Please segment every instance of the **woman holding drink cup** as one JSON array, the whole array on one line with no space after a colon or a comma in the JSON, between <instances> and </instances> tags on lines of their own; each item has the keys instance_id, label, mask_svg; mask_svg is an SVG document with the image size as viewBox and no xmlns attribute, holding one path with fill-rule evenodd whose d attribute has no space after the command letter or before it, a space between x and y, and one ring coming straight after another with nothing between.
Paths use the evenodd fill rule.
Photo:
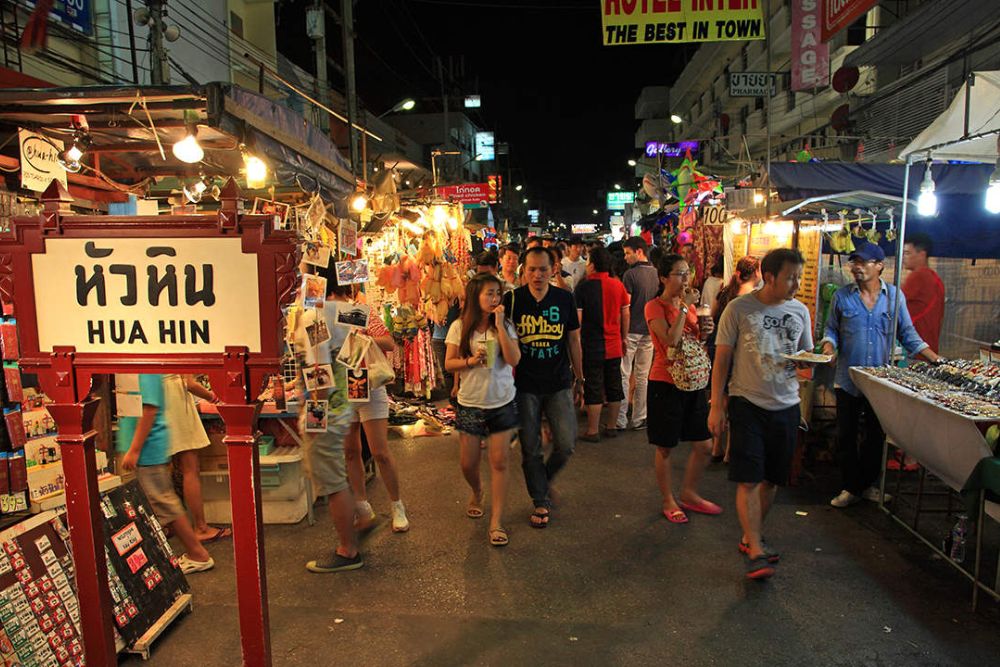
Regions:
<instances>
[{"instance_id":1,"label":"woman holding drink cup","mask_svg":"<svg viewBox=\"0 0 1000 667\"><path fill-rule=\"evenodd\" d=\"M460 379L457 401L456 424L460 434L461 470L473 493L466 508L467 516L474 519L484 517L483 492L480 474L480 440L486 439L490 461L492 499L489 529L489 543L494 546L504 546L510 541L501 521L506 494L509 445L512 433L518 427L513 369L521 359L516 330L506 318L502 303L503 285L497 277L489 274L478 274L467 284L464 307L460 318L453 323L447 334L445 369L458 375Z\"/></svg>"},{"instance_id":2,"label":"woman holding drink cup","mask_svg":"<svg viewBox=\"0 0 1000 667\"><path fill-rule=\"evenodd\" d=\"M648 441L656 447L654 469L663 500L662 513L671 523L685 523L689 520L685 511L713 515L721 514L722 510L718 505L701 497L697 490L711 453L711 434L707 428L708 403L705 389L710 378L711 363L704 348L704 341L715 328L709 313L695 312L701 296L697 290L690 287L691 271L685 259L678 254L668 254L661 258L657 266L662 290L658 297L646 303L645 314L654 344L654 357L648 383ZM670 454L680 441L692 443L678 502L672 491Z\"/></svg>"}]
</instances>

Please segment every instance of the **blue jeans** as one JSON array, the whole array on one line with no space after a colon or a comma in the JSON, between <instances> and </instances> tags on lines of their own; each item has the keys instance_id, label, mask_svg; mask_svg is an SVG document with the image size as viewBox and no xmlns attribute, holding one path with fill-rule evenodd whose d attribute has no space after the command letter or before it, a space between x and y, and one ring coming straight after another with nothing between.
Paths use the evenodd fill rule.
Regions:
<instances>
[{"instance_id":1,"label":"blue jeans","mask_svg":"<svg viewBox=\"0 0 1000 667\"><path fill-rule=\"evenodd\" d=\"M573 453L577 436L577 422L574 403L571 389L566 389L555 393L542 395L519 391L516 398L520 424L519 434L522 456L522 466L527 488L535 507L549 507L551 502L549 496L549 484L566 463ZM541 437L541 423L543 414L548 420L553 437L553 449L547 461L543 457Z\"/></svg>"}]
</instances>

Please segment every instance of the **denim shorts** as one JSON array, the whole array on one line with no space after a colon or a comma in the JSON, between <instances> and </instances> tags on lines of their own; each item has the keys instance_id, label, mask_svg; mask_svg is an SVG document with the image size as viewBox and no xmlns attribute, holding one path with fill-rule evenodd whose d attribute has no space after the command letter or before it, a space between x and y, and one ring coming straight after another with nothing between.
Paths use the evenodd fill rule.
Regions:
<instances>
[{"instance_id":1,"label":"denim shorts","mask_svg":"<svg viewBox=\"0 0 1000 667\"><path fill-rule=\"evenodd\" d=\"M456 414L456 427L460 432L479 437L486 437L493 434L515 429L519 426L518 414L515 401L511 401L507 404L498 408L486 409L459 405Z\"/></svg>"}]
</instances>

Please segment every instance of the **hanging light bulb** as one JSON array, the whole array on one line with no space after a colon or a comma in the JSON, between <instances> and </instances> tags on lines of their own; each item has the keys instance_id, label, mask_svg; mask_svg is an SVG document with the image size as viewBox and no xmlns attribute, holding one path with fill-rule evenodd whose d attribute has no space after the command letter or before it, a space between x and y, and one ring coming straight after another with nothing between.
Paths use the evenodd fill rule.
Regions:
<instances>
[{"instance_id":1,"label":"hanging light bulb","mask_svg":"<svg viewBox=\"0 0 1000 667\"><path fill-rule=\"evenodd\" d=\"M359 192L355 194L351 200L351 206L352 210L359 213L364 210L368 206L368 201L364 194Z\"/></svg>"},{"instance_id":2,"label":"hanging light bulb","mask_svg":"<svg viewBox=\"0 0 1000 667\"><path fill-rule=\"evenodd\" d=\"M246 181L247 179L247 187L253 189L265 188L268 171L266 163L258 157L248 153L244 155Z\"/></svg>"},{"instance_id":3,"label":"hanging light bulb","mask_svg":"<svg viewBox=\"0 0 1000 667\"><path fill-rule=\"evenodd\" d=\"M731 233L735 235L743 233L743 220L733 220L730 224L730 229Z\"/></svg>"},{"instance_id":4,"label":"hanging light bulb","mask_svg":"<svg viewBox=\"0 0 1000 667\"><path fill-rule=\"evenodd\" d=\"M917 210L918 214L925 217L936 216L938 211L938 206L937 197L934 191L935 185L932 177L931 168L932 161L927 159L924 177L920 187L920 193L917 202Z\"/></svg>"},{"instance_id":5,"label":"hanging light bulb","mask_svg":"<svg viewBox=\"0 0 1000 667\"><path fill-rule=\"evenodd\" d=\"M998 159L995 170L989 178L988 185L985 195L985 199L984 204L987 211L992 214L996 214L1000 213L1000 161Z\"/></svg>"},{"instance_id":6,"label":"hanging light bulb","mask_svg":"<svg viewBox=\"0 0 1000 667\"><path fill-rule=\"evenodd\" d=\"M188 126L185 136L179 141L174 144L172 148L173 155L179 160L186 163L193 164L201 161L204 157L204 151L198 142L197 137L197 126L192 124Z\"/></svg>"},{"instance_id":7,"label":"hanging light bulb","mask_svg":"<svg viewBox=\"0 0 1000 667\"><path fill-rule=\"evenodd\" d=\"M443 206L435 206L432 211L432 218L435 226L442 227L445 223L448 217L448 210Z\"/></svg>"},{"instance_id":8,"label":"hanging light bulb","mask_svg":"<svg viewBox=\"0 0 1000 667\"><path fill-rule=\"evenodd\" d=\"M188 201L195 204L199 203L202 199L203 195L208 188L208 186L203 177L191 184L185 185L183 189L183 193Z\"/></svg>"}]
</instances>

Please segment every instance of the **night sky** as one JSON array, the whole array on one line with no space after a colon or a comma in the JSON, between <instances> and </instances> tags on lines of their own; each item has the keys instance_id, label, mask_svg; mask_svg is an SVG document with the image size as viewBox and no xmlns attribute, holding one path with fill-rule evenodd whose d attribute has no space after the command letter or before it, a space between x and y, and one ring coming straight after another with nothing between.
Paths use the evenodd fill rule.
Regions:
<instances>
[{"instance_id":1,"label":"night sky","mask_svg":"<svg viewBox=\"0 0 1000 667\"><path fill-rule=\"evenodd\" d=\"M497 132L497 141L509 142L515 183L523 183L532 207L540 201L548 216L559 222L587 222L592 218L591 209L601 207L602 193L614 183L637 185L627 159L640 156L633 147L636 128L634 105L643 86L672 84L694 47L674 45L603 47L601 43L601 21L599 0L364 0L355 8L358 91L368 109L378 114L406 96L440 100L436 58L441 56L447 69L449 56L456 71L463 55L466 77L455 82L467 94L481 93L484 103L476 122ZM302 39L285 40L278 48L312 72L314 59L304 34L305 2L286 0L280 10L282 39L301 30ZM328 23L328 52L340 61L339 25ZM340 76L331 72L333 86L342 87ZM339 1L329 3L339 11Z\"/></svg>"}]
</instances>

